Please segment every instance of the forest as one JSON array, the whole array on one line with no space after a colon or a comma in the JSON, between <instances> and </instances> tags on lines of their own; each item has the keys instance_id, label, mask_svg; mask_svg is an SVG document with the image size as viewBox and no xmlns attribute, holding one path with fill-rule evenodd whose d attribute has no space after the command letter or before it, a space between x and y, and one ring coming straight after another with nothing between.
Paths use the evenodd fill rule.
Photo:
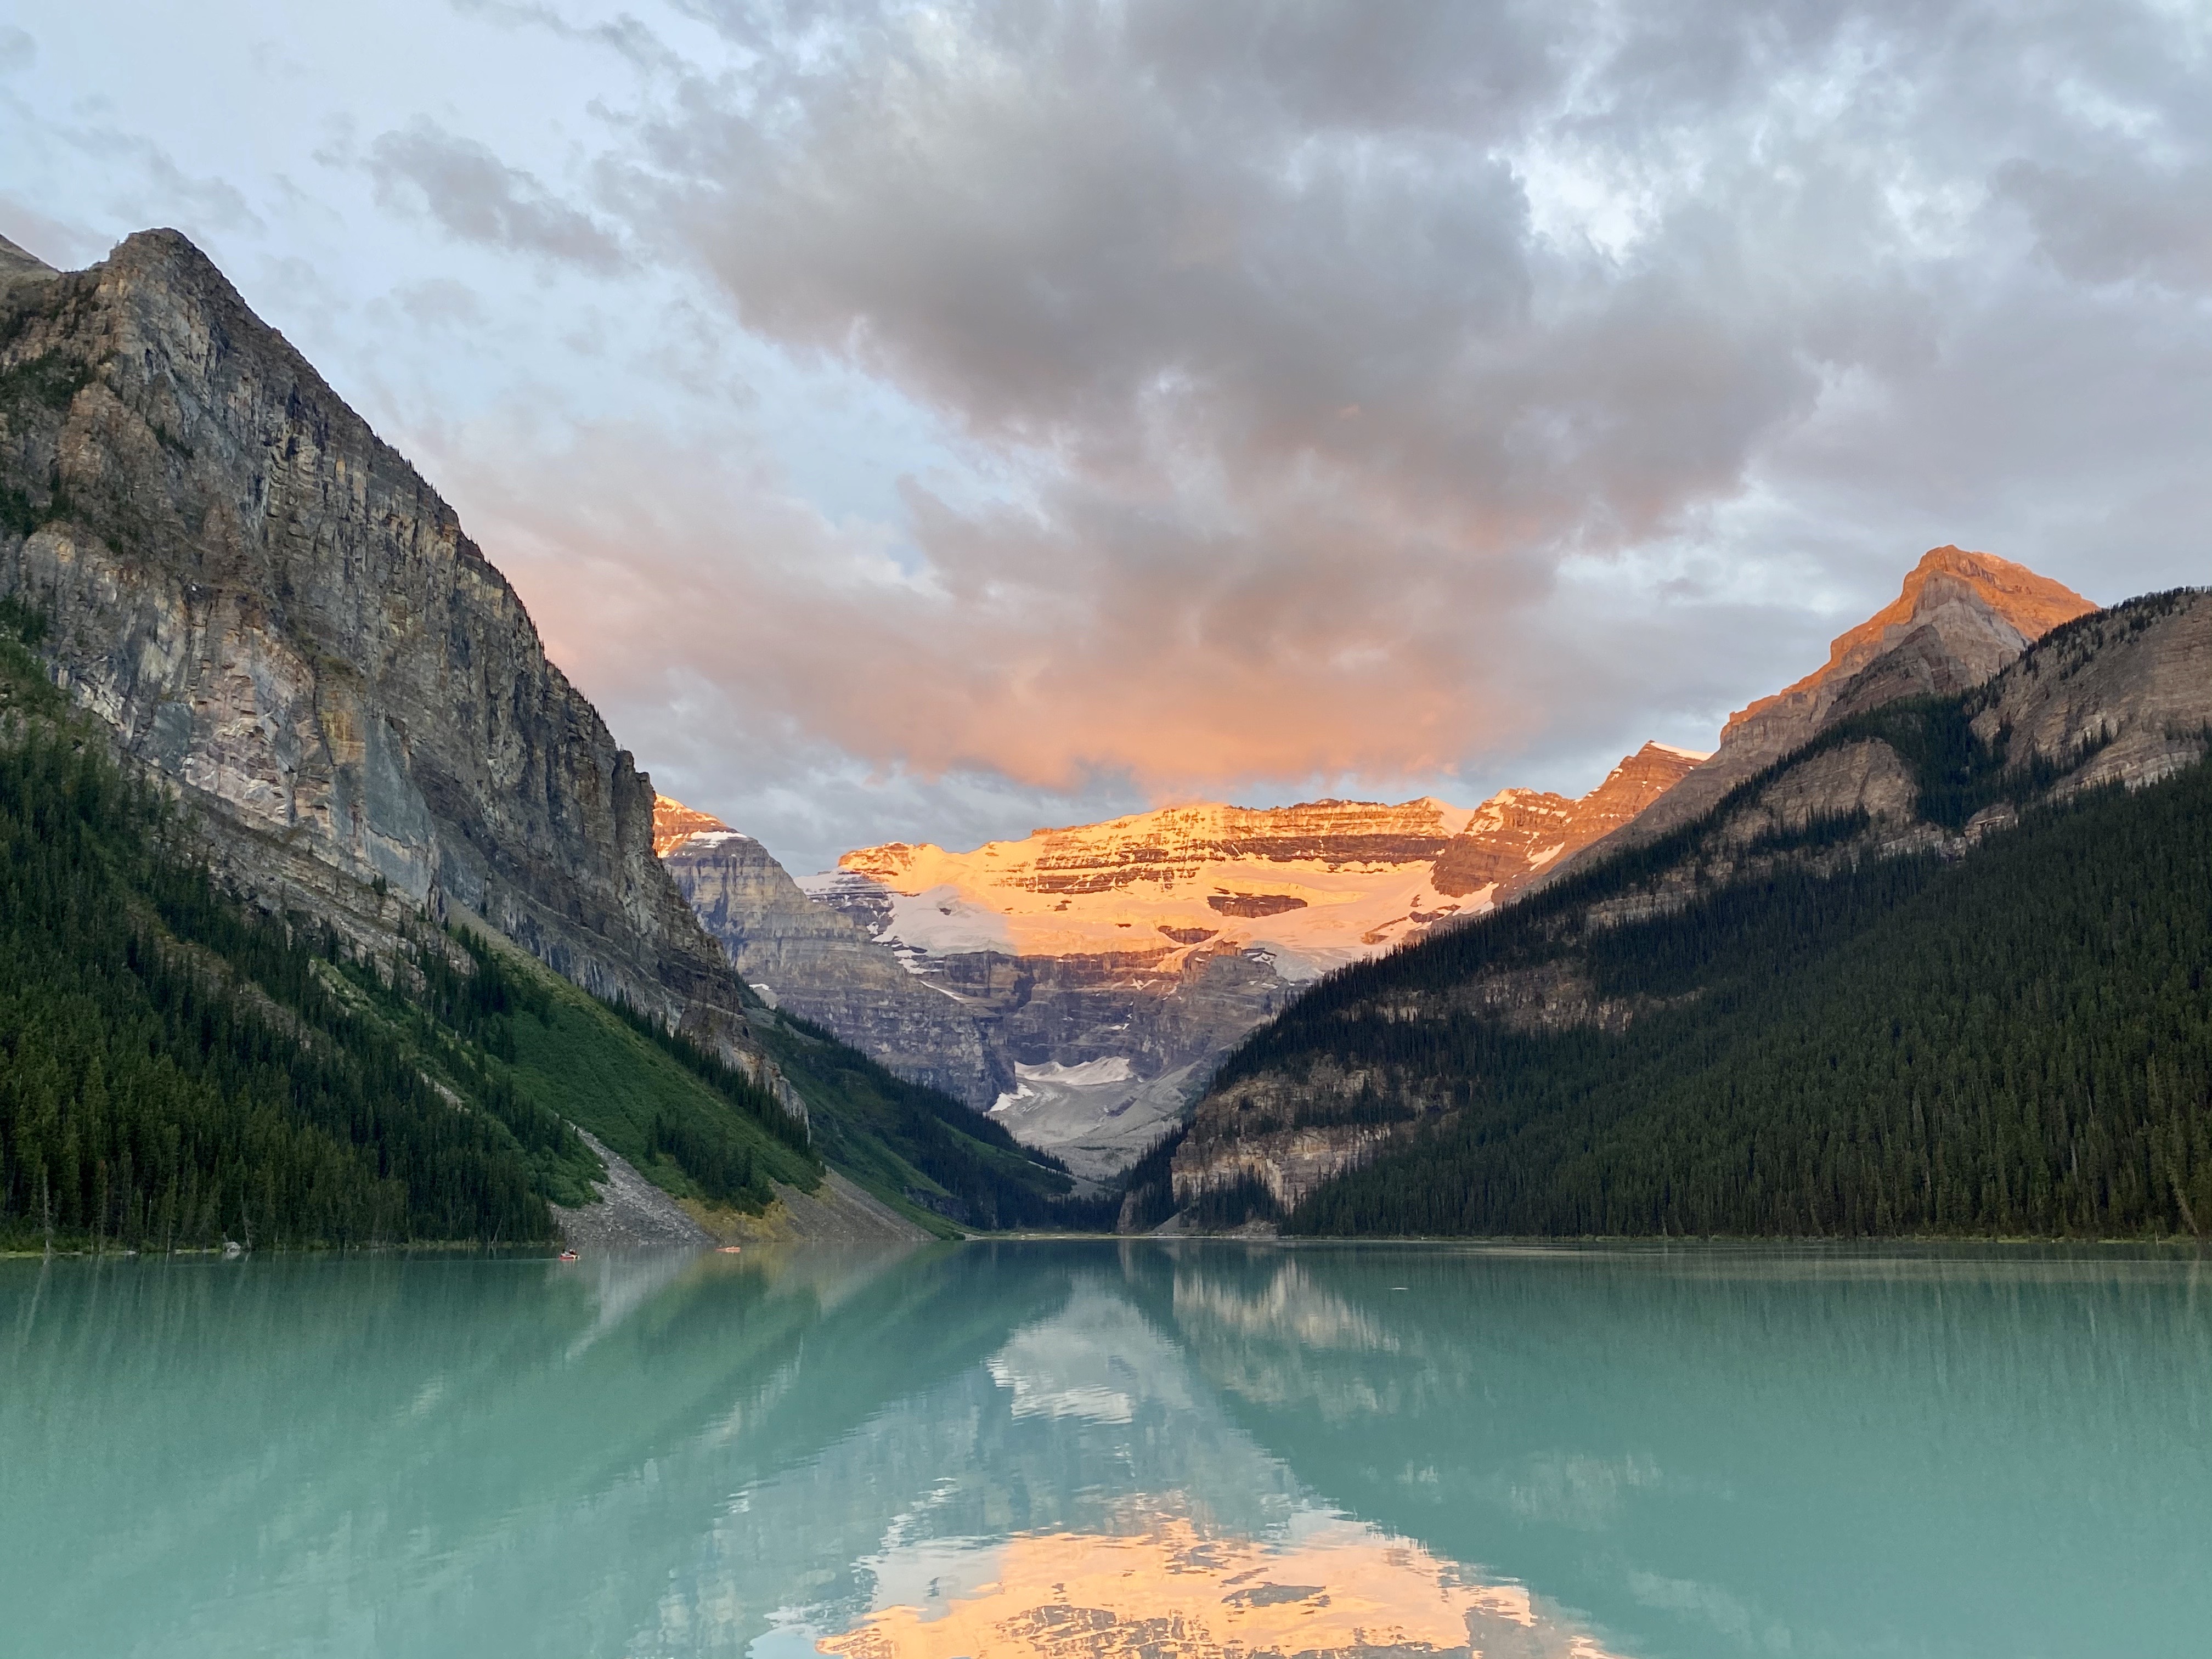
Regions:
<instances>
[{"instance_id":1,"label":"forest","mask_svg":"<svg viewBox=\"0 0 2212 1659\"><path fill-rule=\"evenodd\" d=\"M2100 792L2039 808L1968 855L1755 860L1749 873L1699 886L1684 908L1626 926L1588 926L1587 907L1694 853L1698 827L1476 924L1337 975L1260 1030L1225 1064L1217 1085L1262 1073L1296 1079L1321 1060L1388 1080L1372 1091L1430 1109L1381 1158L1320 1188L1281 1223L1287 1232L1334 1235L2187 1237L2212 1221L2212 772L2202 763L2148 789ZM1578 975L1592 998L1637 1011L1624 1030L1516 1028L1453 999L1474 978L1549 966ZM1906 750L1958 820L1999 775L1960 741L1957 714L1931 703L1883 711L1882 724L1930 737Z\"/></svg>"},{"instance_id":2,"label":"forest","mask_svg":"<svg viewBox=\"0 0 2212 1659\"><path fill-rule=\"evenodd\" d=\"M223 896L175 846L178 827L160 799L124 778L100 744L73 727L22 640L36 630L15 615L0 651L0 1243L149 1249L390 1243L421 1238L529 1241L549 1236L548 1193L574 1193L596 1164L571 1131L510 1091L482 1086L457 1110L394 1031L354 1005L334 937L252 912Z\"/></svg>"},{"instance_id":3,"label":"forest","mask_svg":"<svg viewBox=\"0 0 2212 1659\"><path fill-rule=\"evenodd\" d=\"M1121 1200L1119 1191L1100 1197L1080 1196L1064 1165L1050 1154L1019 1145L1002 1125L939 1091L901 1078L817 1025L786 1013L757 1021L761 1035L779 1066L808 1103L816 1127L816 1144L830 1163L859 1184L902 1207L932 1231L1038 1229L1111 1230Z\"/></svg>"}]
</instances>

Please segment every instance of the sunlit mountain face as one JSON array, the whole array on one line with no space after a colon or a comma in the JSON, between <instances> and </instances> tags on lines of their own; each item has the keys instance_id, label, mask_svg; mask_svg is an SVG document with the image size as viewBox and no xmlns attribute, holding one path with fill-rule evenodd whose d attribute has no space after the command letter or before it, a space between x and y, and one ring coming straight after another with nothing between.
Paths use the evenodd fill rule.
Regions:
<instances>
[{"instance_id":1,"label":"sunlit mountain face","mask_svg":"<svg viewBox=\"0 0 2212 1659\"><path fill-rule=\"evenodd\" d=\"M1507 789L1469 809L1426 797L1397 805L1331 799L1269 810L1206 804L1158 810L1093 825L1037 830L1018 842L994 842L968 852L895 843L847 853L836 872L802 884L818 897L874 921L876 937L916 961L986 950L1013 956L1141 955L1159 971L1176 972L1194 952L1262 951L1288 980L1302 981L1488 907L1504 889L1630 821L1705 757L1652 743L1622 761L1598 787L1579 799L1530 789Z\"/></svg>"},{"instance_id":2,"label":"sunlit mountain face","mask_svg":"<svg viewBox=\"0 0 2212 1659\"><path fill-rule=\"evenodd\" d=\"M23 1652L464 1656L542 1652L799 1659L1705 1659L1737 1653L2017 1655L2193 1652L2212 1605L2197 1557L2212 1519L2212 1455L2200 1430L2212 1330L2191 1261L2153 1254L1703 1249L1285 1249L1146 1243L931 1249L893 1257L749 1249L743 1256L0 1263L0 1442L9 1448L0 1571L11 1644Z\"/></svg>"},{"instance_id":3,"label":"sunlit mountain face","mask_svg":"<svg viewBox=\"0 0 2212 1659\"><path fill-rule=\"evenodd\" d=\"M1060 1156L1081 1176L1110 1176L1175 1127L1224 1051L1315 976L1482 912L1577 850L1626 824L1690 771L1702 757L1655 743L1628 757L1583 798L1510 788L1469 809L1425 797L1398 804L1329 799L1267 810L1200 803L1033 834L963 852L897 842L848 853L835 872L793 882L758 842L665 796L655 802L655 848L702 920L763 996L830 1030L894 1069L993 1113L1019 1139Z\"/></svg>"}]
</instances>

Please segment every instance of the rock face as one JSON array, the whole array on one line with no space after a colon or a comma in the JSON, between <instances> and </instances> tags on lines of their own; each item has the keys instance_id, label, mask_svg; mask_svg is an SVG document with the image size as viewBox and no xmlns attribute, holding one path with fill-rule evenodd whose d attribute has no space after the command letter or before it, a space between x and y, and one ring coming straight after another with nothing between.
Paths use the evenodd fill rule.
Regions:
<instances>
[{"instance_id":1,"label":"rock face","mask_svg":"<svg viewBox=\"0 0 2212 1659\"><path fill-rule=\"evenodd\" d=\"M897 1072L987 1110L999 1092L975 1019L965 1005L917 977L862 927L835 908L810 899L759 842L663 796L656 802L655 841L667 871L709 933L723 945L739 972L767 1001L853 1041L855 1033L868 1038L865 1052Z\"/></svg>"},{"instance_id":2,"label":"rock face","mask_svg":"<svg viewBox=\"0 0 2212 1659\"><path fill-rule=\"evenodd\" d=\"M2112 784L2139 787L2203 759L2212 739L2212 592L2183 590L2051 624L2048 618L2083 602L2014 565L1945 548L1924 559L1899 605L1838 641L1827 681L1815 676L1736 717L1721 751L1613 840L1591 846L1583 859L1650 840L1650 829L1707 822L1683 856L1575 916L1583 929L1601 929L1662 914L1734 878L1788 864L1816 869L1846 860L1920 851L1960 858L2017 819L2019 806ZM1375 1154L1402 1123L1449 1108L1382 1074L1326 1065L1243 1076L1200 1103L1172 1169L1175 1194L1184 1203L1207 1191L1255 1182L1288 1208L1333 1176ZM1926 816L1912 764L1881 737L1820 733L1903 696L1960 693L1984 753L2001 757L2004 800L1957 824ZM1517 1029L1621 1028L1649 1009L1599 997L1569 962L1498 962L1475 970L1437 1007L1390 1007L1391 1018L1411 1021L1469 1012ZM1820 825L1857 825L1845 839L1793 840ZM1729 790L1771 768L1771 774L1717 814ZM1888 640L1889 649L1868 654L1867 640ZM2033 645L2016 643L2031 626L2041 633Z\"/></svg>"},{"instance_id":3,"label":"rock face","mask_svg":"<svg viewBox=\"0 0 2212 1659\"><path fill-rule=\"evenodd\" d=\"M453 513L180 234L135 234L90 270L57 275L9 247L0 261L0 592L45 611L51 623L46 648L58 681L112 726L120 750L199 804L216 862L231 882L270 904L316 909L366 943L387 938L402 907L437 915L465 906L586 988L682 1017L736 1057L764 1067L743 1018L740 986L653 854L652 790L589 703L548 660L522 602L461 530Z\"/></svg>"},{"instance_id":4,"label":"rock face","mask_svg":"<svg viewBox=\"0 0 2212 1659\"><path fill-rule=\"evenodd\" d=\"M1437 894L1428 879L1431 866L1477 814L1425 798L1395 806L1334 799L1273 810L1205 805L1170 808L1084 827L1038 830L1021 842L994 842L968 853L896 843L846 854L836 881L811 885L840 907L872 909L878 937L921 958L988 949L1017 957L1138 956L1163 969L1193 951L1248 949L1266 952L1290 977L1306 978L1413 933L1465 907Z\"/></svg>"},{"instance_id":5,"label":"rock face","mask_svg":"<svg viewBox=\"0 0 2212 1659\"><path fill-rule=\"evenodd\" d=\"M1437 860L1431 879L1439 892L1456 898L1469 895L1493 902L1501 901L1562 859L1632 822L1709 757L1654 742L1620 762L1597 789L1578 799L1523 790L1508 790L1485 804Z\"/></svg>"},{"instance_id":6,"label":"rock face","mask_svg":"<svg viewBox=\"0 0 2212 1659\"><path fill-rule=\"evenodd\" d=\"M1631 817L1701 757L1651 744L1582 800L1512 789L1470 811L1425 798L1395 805L1329 799L1283 809L1180 806L956 853L931 845L889 844L848 854L835 873L794 884L758 844L673 801L659 806L660 846L672 875L756 989L897 1070L990 1111L1016 1135L1096 1177L1115 1171L1178 1124L1222 1054L1314 976L1487 908L1505 888Z\"/></svg>"},{"instance_id":7,"label":"rock face","mask_svg":"<svg viewBox=\"0 0 2212 1659\"><path fill-rule=\"evenodd\" d=\"M690 837L701 833L732 833L728 826L711 815L692 810L678 801L656 793L653 802L653 849L655 855L665 859L670 851Z\"/></svg>"}]
</instances>

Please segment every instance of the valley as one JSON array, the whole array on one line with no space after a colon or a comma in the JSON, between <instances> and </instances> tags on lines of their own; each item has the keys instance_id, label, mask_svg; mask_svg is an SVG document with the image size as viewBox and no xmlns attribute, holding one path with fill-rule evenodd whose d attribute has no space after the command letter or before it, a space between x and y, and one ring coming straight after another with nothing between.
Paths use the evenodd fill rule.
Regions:
<instances>
[{"instance_id":1,"label":"valley","mask_svg":"<svg viewBox=\"0 0 2212 1659\"><path fill-rule=\"evenodd\" d=\"M1510 789L1470 810L1425 798L1395 805L1332 799L1271 810L1206 805L1170 808L957 852L895 843L846 854L835 872L793 881L752 838L665 797L657 804L657 843L677 884L753 987L897 1070L959 1097L1083 1175L1106 1180L1180 1125L1212 1067L1236 1042L1318 976L1484 911L1555 861L1629 822L1704 757L1652 743L1624 761L1584 799Z\"/></svg>"},{"instance_id":2,"label":"valley","mask_svg":"<svg viewBox=\"0 0 2212 1659\"><path fill-rule=\"evenodd\" d=\"M24 825L70 822L63 797L118 802L70 832L111 847L106 921L64 908L15 938L25 965L65 933L114 971L108 1018L173 1047L177 998L214 997L225 1012L188 1066L198 1089L108 1114L82 1042L36 1091L8 1097L0 1230L26 1238L349 1241L423 1237L937 1236L1010 1228L1471 1231L2190 1231L2212 1212L2200 1122L2169 1103L2197 1087L2203 1035L2142 975L2197 985L2198 945L2179 933L2106 961L2014 942L2007 957L1923 984L1915 949L1954 962L2025 916L2070 939L2098 907L2186 912L2195 881L2183 830L2212 719L2212 641L2194 590L2107 610L1994 555L1939 547L1809 675L1731 716L1712 755L1647 743L1581 798L1510 788L1482 800L1176 805L973 848L884 842L796 879L744 828L659 793L544 652L521 602L432 489L174 233L152 232L69 274L0 247L0 600L21 879L73 891ZM2131 1059L2064 1012L2051 1039L1936 1017L1980 998L2078 1010L2102 994L2149 1048ZM1883 1046L1811 1016L1844 1006L1903 1036L1887 1083L1826 1084ZM67 1022L44 988L12 1005L16 1072ZM1716 1174L1750 1139L1782 1161L1746 1190ZM1993 1042L2039 1054L2039 1083L2005 1082ZM2119 1115L2075 1127L2076 1072ZM1954 1100L1925 1071L1931 1052L1978 1082ZM162 1138L193 1113L215 1138L174 1153ZM276 1092L255 1066L324 1076ZM295 1139L240 1151L250 1123Z\"/></svg>"}]
</instances>

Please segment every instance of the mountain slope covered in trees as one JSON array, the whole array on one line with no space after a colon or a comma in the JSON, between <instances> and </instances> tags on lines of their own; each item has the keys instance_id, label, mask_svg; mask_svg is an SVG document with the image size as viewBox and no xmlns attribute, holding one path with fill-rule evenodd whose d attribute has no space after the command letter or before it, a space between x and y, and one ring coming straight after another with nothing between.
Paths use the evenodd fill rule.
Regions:
<instances>
[{"instance_id":1,"label":"mountain slope covered in trees","mask_svg":"<svg viewBox=\"0 0 2212 1659\"><path fill-rule=\"evenodd\" d=\"M547 1205L589 1203L602 1165L571 1126L580 1125L698 1212L761 1211L781 1184L812 1189L830 1158L927 1227L1091 1219L1060 1201L1073 1182L944 1096L867 1073L869 1061L816 1035L793 1077L813 1120L811 1131L751 1077L646 1015L592 996L488 933L403 923L403 947L379 957L306 914L266 915L210 881L190 811L132 779L113 759L97 725L72 713L33 655L40 621L19 605L0 603L0 1247L173 1249L548 1240L555 1229Z\"/></svg>"},{"instance_id":2,"label":"mountain slope covered in trees","mask_svg":"<svg viewBox=\"0 0 2212 1659\"><path fill-rule=\"evenodd\" d=\"M2052 792L2059 780L2095 775L2112 728L2094 726L2064 749L2026 753L2009 724L1980 718L2015 691L2002 681L1978 693L1897 702L1847 720L1735 791L1704 818L1459 931L1332 977L1255 1035L1224 1066L1196 1134L1233 1148L1236 1138L1358 1122L1370 1136L1364 1160L1287 1194L1254 1177L1177 1193L1217 1224L1282 1210L1286 1231L1346 1235L2191 1236L2212 1223L2212 769L2200 762L2157 781ZM1863 806L1745 830L1748 816L1791 773L1858 764L1875 750L1910 788L1911 817L1878 824ZM2124 644L2194 606L2196 596L2157 596L2063 630L2018 671L2054 696L2107 644Z\"/></svg>"}]
</instances>

